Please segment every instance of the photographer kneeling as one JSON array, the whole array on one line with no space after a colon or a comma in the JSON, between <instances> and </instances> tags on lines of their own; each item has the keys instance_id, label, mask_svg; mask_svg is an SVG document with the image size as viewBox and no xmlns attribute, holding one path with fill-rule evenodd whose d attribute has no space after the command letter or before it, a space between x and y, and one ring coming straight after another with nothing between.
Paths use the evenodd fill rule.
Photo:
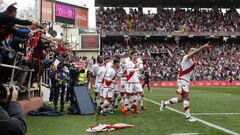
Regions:
<instances>
[{"instance_id":1,"label":"photographer kneeling","mask_svg":"<svg viewBox=\"0 0 240 135\"><path fill-rule=\"evenodd\" d=\"M6 87L2 84L0 84L0 133L3 135L24 135L26 132L26 123L25 123L23 110L20 104L16 101L17 99L18 93L15 88L14 86L10 87Z\"/></svg>"}]
</instances>

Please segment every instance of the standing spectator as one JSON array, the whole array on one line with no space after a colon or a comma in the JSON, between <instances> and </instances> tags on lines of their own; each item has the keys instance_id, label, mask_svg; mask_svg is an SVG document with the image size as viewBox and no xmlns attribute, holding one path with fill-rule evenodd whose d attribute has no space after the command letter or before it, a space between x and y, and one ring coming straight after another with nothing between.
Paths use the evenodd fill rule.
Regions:
<instances>
[{"instance_id":1,"label":"standing spectator","mask_svg":"<svg viewBox=\"0 0 240 135\"><path fill-rule=\"evenodd\" d=\"M49 75L48 74L50 81L50 93L49 102L51 105L52 100L53 102L54 97L54 93L56 90L56 82L55 78L56 70L54 64L51 64L50 68Z\"/></svg>"},{"instance_id":2,"label":"standing spectator","mask_svg":"<svg viewBox=\"0 0 240 135\"><path fill-rule=\"evenodd\" d=\"M147 83L148 91L152 92L150 88L150 83L149 85L150 81L150 67L147 67L147 65L145 65L144 70L144 82L142 86L143 89L144 87Z\"/></svg>"},{"instance_id":3,"label":"standing spectator","mask_svg":"<svg viewBox=\"0 0 240 135\"><path fill-rule=\"evenodd\" d=\"M16 25L14 24L25 25L29 25L38 24L38 22L34 21L30 22L32 21L24 20L20 20L16 18L14 17L16 17L17 9L14 5L16 5L16 3L13 4L8 7L7 6L7 10L1 13L0 14L0 41L3 41L5 37L6 36L12 34L15 36L19 37L20 38L27 38L27 35L23 34L19 32L14 28L12 28Z\"/></svg>"},{"instance_id":4,"label":"standing spectator","mask_svg":"<svg viewBox=\"0 0 240 135\"><path fill-rule=\"evenodd\" d=\"M65 87L65 82L67 78L65 77L67 77L65 71L64 72L64 67L62 63L61 62L58 66L58 68L55 75L56 85L56 89L54 93L54 109L57 110L57 105L59 96L61 93L60 99L61 97L61 99L60 106L61 104L60 112L63 112L64 110L64 99L65 91L66 85Z\"/></svg>"}]
</instances>

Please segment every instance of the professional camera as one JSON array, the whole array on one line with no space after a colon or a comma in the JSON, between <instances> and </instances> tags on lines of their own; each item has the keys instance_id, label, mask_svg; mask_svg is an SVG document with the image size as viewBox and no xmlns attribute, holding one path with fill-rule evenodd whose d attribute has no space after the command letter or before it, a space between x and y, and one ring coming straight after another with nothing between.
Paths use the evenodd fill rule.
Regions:
<instances>
[{"instance_id":1,"label":"professional camera","mask_svg":"<svg viewBox=\"0 0 240 135\"><path fill-rule=\"evenodd\" d=\"M4 84L0 84L0 106L5 109L7 108L9 100L12 98L12 94L13 90L11 86L10 88L9 85Z\"/></svg>"},{"instance_id":2,"label":"professional camera","mask_svg":"<svg viewBox=\"0 0 240 135\"><path fill-rule=\"evenodd\" d=\"M3 84L0 84L0 101L2 101L6 100L8 91L7 89L9 89L7 85Z\"/></svg>"},{"instance_id":3,"label":"professional camera","mask_svg":"<svg viewBox=\"0 0 240 135\"><path fill-rule=\"evenodd\" d=\"M71 65L69 70L69 74L70 78L72 84L76 84L77 82L76 81L79 74L79 69L77 68L73 65Z\"/></svg>"},{"instance_id":4,"label":"professional camera","mask_svg":"<svg viewBox=\"0 0 240 135\"><path fill-rule=\"evenodd\" d=\"M12 98L13 87L6 84L0 84L0 102L6 102L7 100ZM15 88L17 91L21 91L22 90L19 86L15 86Z\"/></svg>"}]
</instances>

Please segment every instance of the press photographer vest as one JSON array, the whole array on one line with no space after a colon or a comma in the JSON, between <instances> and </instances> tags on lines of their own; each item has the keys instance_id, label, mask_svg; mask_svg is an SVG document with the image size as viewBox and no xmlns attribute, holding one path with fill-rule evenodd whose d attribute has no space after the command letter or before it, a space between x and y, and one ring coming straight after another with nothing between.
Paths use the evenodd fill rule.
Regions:
<instances>
[{"instance_id":1,"label":"press photographer vest","mask_svg":"<svg viewBox=\"0 0 240 135\"><path fill-rule=\"evenodd\" d=\"M87 80L87 74L88 70L86 69L85 68L83 73L80 72L79 74L78 81L81 83L85 83Z\"/></svg>"}]
</instances>

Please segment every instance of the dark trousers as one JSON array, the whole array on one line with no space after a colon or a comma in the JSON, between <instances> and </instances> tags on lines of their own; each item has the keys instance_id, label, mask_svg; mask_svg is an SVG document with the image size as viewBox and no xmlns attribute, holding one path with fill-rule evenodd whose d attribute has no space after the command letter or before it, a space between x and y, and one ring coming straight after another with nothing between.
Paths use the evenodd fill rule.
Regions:
<instances>
[{"instance_id":1,"label":"dark trousers","mask_svg":"<svg viewBox=\"0 0 240 135\"><path fill-rule=\"evenodd\" d=\"M147 84L148 90L150 90L150 86L149 82L144 82L142 86L143 89L146 84Z\"/></svg>"},{"instance_id":2,"label":"dark trousers","mask_svg":"<svg viewBox=\"0 0 240 135\"><path fill-rule=\"evenodd\" d=\"M0 65L0 75L1 73L0 78L0 83L6 83L11 75L12 69L13 68L1 67ZM2 59L2 63L4 64L13 65L13 63L14 59L10 59L6 57L3 56Z\"/></svg>"},{"instance_id":3,"label":"dark trousers","mask_svg":"<svg viewBox=\"0 0 240 135\"><path fill-rule=\"evenodd\" d=\"M69 84L69 92L70 98L69 96L70 100L69 98L70 102L71 105L75 103L74 94L74 86L77 86L75 84L75 80L71 79L70 83Z\"/></svg>"},{"instance_id":4,"label":"dark trousers","mask_svg":"<svg viewBox=\"0 0 240 135\"><path fill-rule=\"evenodd\" d=\"M49 100L50 102L54 100L54 93L56 88L55 85L53 86L51 86L50 91L50 95Z\"/></svg>"},{"instance_id":5,"label":"dark trousers","mask_svg":"<svg viewBox=\"0 0 240 135\"><path fill-rule=\"evenodd\" d=\"M71 85L67 84L67 90L66 97L65 101L68 102L70 99L71 93L70 86Z\"/></svg>"},{"instance_id":6,"label":"dark trousers","mask_svg":"<svg viewBox=\"0 0 240 135\"><path fill-rule=\"evenodd\" d=\"M61 86L56 86L56 88L54 92L54 103L55 109L57 107L58 99L59 99L59 95L60 95L61 103L60 101L61 107L61 109L64 105L64 101L65 89L65 85L59 85ZM61 92L60 94L60 90L61 88Z\"/></svg>"}]
</instances>

